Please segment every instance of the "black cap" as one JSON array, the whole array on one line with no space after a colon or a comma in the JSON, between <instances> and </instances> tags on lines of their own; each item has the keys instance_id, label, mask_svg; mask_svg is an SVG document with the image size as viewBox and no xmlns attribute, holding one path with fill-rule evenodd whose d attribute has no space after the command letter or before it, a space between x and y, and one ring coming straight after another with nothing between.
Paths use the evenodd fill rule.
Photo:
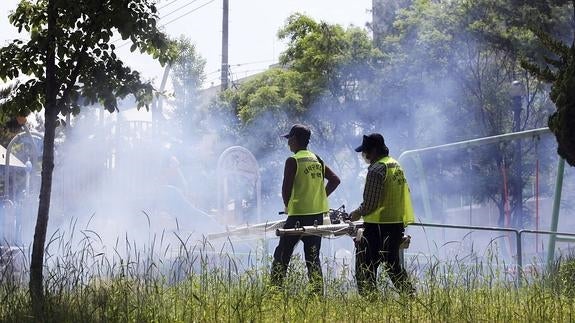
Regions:
<instances>
[{"instance_id":1,"label":"black cap","mask_svg":"<svg viewBox=\"0 0 575 323\"><path fill-rule=\"evenodd\" d=\"M361 145L354 150L357 152L362 152L370 150L370 149L378 147L385 151L386 150L387 150L384 139L382 135L378 133L374 133L367 135L363 135L363 139Z\"/></svg>"},{"instance_id":2,"label":"black cap","mask_svg":"<svg viewBox=\"0 0 575 323\"><path fill-rule=\"evenodd\" d=\"M307 126L300 124L294 124L290 130L290 132L282 136L285 138L295 137L299 140L303 142L305 142L309 141L311 134L311 130Z\"/></svg>"}]
</instances>

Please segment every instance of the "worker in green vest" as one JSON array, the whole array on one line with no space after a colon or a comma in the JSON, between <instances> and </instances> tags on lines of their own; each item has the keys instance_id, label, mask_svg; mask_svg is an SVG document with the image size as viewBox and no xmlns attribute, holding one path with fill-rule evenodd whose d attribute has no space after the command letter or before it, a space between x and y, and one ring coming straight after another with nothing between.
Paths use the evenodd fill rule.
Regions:
<instances>
[{"instance_id":1,"label":"worker in green vest","mask_svg":"<svg viewBox=\"0 0 575 323\"><path fill-rule=\"evenodd\" d=\"M363 136L362 145L356 148L356 152L361 152L364 160L369 166L363 196L363 201L359 207L350 213L353 222L363 218L364 222L364 230L361 237L356 238L356 277L359 294L366 296L377 291L376 281L378 267L383 264L395 287L402 292L413 295L414 289L405 270L400 263L400 247L406 226L414 222L414 214L411 201L409 188L403 171L398 162L389 156L389 150L381 134L376 133Z\"/></svg>"},{"instance_id":2,"label":"worker in green vest","mask_svg":"<svg viewBox=\"0 0 575 323\"><path fill-rule=\"evenodd\" d=\"M327 197L336 189L340 182L338 176L316 155L307 149L310 140L311 132L308 126L297 124L291 128L289 133L283 136L288 139L289 149L295 154L288 158L285 163L282 190L282 196L287 216L284 226L285 230L296 226L321 225L323 221L323 216L328 210L328 202ZM291 257L296 244L301 240L304 245L305 260L312 291L320 295L323 291L323 278L320 260L321 236L282 236L274 253L274 258L271 271L271 281L273 285L279 286L283 284Z\"/></svg>"}]
</instances>

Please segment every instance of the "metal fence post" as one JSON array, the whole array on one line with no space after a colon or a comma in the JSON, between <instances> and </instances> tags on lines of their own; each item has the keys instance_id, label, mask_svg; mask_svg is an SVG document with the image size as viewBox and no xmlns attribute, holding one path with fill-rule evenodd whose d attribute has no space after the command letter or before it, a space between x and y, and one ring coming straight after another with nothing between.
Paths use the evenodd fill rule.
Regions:
<instances>
[{"instance_id":1,"label":"metal fence post","mask_svg":"<svg viewBox=\"0 0 575 323\"><path fill-rule=\"evenodd\" d=\"M563 181L565 160L563 158L559 158L556 183L555 188L554 199L550 231L556 232L558 228L559 215L560 211L561 200ZM554 262L555 255L555 251L556 235L554 234L549 237L548 245L547 262L547 266L549 270Z\"/></svg>"},{"instance_id":2,"label":"metal fence post","mask_svg":"<svg viewBox=\"0 0 575 323\"><path fill-rule=\"evenodd\" d=\"M521 287L522 281L522 230L515 230L516 236L516 249L517 257L516 261L517 281L517 288Z\"/></svg>"}]
</instances>

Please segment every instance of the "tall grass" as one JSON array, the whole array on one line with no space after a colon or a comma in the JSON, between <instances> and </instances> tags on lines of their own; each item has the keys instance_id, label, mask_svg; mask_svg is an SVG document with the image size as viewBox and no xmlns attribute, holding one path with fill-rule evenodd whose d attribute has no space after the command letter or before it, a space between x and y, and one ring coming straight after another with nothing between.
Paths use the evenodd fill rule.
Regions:
<instances>
[{"instance_id":1,"label":"tall grass","mask_svg":"<svg viewBox=\"0 0 575 323\"><path fill-rule=\"evenodd\" d=\"M28 255L25 250L16 250L11 257L5 255L0 274L0 322L11 322L275 322L279 321L302 322L412 322L566 322L575 320L574 284L575 262L565 258L552 272L531 274L520 289L509 279L505 264L499 264L495 258L484 263L477 261L471 263L458 260L443 262L432 258L427 260L425 265L412 262L410 266L418 291L414 299L398 294L382 275L381 292L364 299L356 293L350 273L336 271L334 262L326 258L326 289L324 298L308 291L305 265L299 256L294 257L284 288L270 288L266 256L254 254L240 255L233 252L233 245L229 242L216 246L205 240L193 241L192 237L181 237L173 233L153 236L144 244L140 245L126 236L117 240L112 249L107 249L96 232L76 229L72 224L67 233L58 231L51 238L46 251L47 265L45 271L46 306L43 318L33 317L26 285Z\"/></svg>"}]
</instances>

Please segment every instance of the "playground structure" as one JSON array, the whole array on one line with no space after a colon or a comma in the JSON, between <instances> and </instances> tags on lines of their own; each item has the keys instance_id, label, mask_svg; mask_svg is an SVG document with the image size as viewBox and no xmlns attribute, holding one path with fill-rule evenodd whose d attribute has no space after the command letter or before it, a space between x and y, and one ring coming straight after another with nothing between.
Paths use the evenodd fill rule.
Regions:
<instances>
[{"instance_id":1,"label":"playground structure","mask_svg":"<svg viewBox=\"0 0 575 323\"><path fill-rule=\"evenodd\" d=\"M217 166L218 190L218 206L220 221L225 224L231 224L257 222L261 222L261 177L257 160L250 151L243 147L238 146L234 146L225 150L219 157Z\"/></svg>"},{"instance_id":2,"label":"playground structure","mask_svg":"<svg viewBox=\"0 0 575 323\"><path fill-rule=\"evenodd\" d=\"M24 125L24 131L16 134L10 142L2 155L4 160L3 167L3 195L0 210L0 245L5 246L22 246L22 241L23 219L25 218L24 209L28 206L34 191L37 190L36 184L32 177L35 172L40 171L36 168L40 155L40 148L43 137L42 134L30 130ZM28 145L29 155L27 159L24 163L13 155L13 149L16 144L24 144Z\"/></svg>"}]
</instances>

